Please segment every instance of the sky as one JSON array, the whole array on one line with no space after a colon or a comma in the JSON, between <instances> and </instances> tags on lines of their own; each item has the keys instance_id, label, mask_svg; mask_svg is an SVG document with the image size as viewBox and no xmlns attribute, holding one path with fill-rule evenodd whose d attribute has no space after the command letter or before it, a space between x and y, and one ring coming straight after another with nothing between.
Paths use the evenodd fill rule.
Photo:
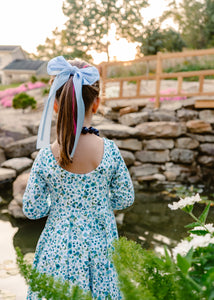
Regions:
<instances>
[{"instance_id":1,"label":"sky","mask_svg":"<svg viewBox=\"0 0 214 300\"><path fill-rule=\"evenodd\" d=\"M57 27L61 30L67 18L63 15L62 8L63 0L0 0L0 45L19 45L26 51L30 53L36 53L36 47L40 44L44 44L47 37L51 38L52 31ZM122 39L119 42L114 39L114 28L112 28L110 55L120 60L125 60L134 59L136 46L132 44L128 44L126 40ZM149 8L144 9L143 13L145 22L152 18L158 18L166 8L167 0L149 0L150 4ZM96 63L105 59L105 55L97 55L96 53L92 53ZM126 50L121 54L121 47Z\"/></svg>"}]
</instances>

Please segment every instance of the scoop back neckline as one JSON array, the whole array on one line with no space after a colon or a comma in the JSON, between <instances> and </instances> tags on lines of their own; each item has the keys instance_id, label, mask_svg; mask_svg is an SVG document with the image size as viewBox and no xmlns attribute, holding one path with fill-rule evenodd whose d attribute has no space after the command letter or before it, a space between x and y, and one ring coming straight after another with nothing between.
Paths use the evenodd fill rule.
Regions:
<instances>
[{"instance_id":1,"label":"scoop back neckline","mask_svg":"<svg viewBox=\"0 0 214 300\"><path fill-rule=\"evenodd\" d=\"M51 149L51 145L50 143L47 147L51 154L53 161L58 168L62 171L71 175L78 176L85 176L90 175L95 172L98 171L103 163L106 153L106 140L103 136L102 140L103 138L103 153L102 158L99 164L96 168L89 172L85 173L74 173L67 170L60 166L57 162L56 158L55 158Z\"/></svg>"}]
</instances>

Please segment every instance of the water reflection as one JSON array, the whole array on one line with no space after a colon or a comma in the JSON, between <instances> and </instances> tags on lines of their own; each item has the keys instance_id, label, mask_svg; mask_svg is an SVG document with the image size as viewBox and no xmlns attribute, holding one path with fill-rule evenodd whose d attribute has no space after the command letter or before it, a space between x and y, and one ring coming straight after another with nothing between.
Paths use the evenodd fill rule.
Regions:
<instances>
[{"instance_id":1,"label":"water reflection","mask_svg":"<svg viewBox=\"0 0 214 300\"><path fill-rule=\"evenodd\" d=\"M193 221L187 214L180 210L176 211L171 211L168 207L168 203L172 201L167 195L161 193L141 192L136 194L136 199L134 204L132 207L117 213L118 227L120 236L125 236L130 239L134 240L141 244L144 248L157 250L155 251L163 252L163 245L167 245L170 248L175 246L179 240L187 236L186 230L184 226ZM35 250L38 239L45 224L46 218L34 221L30 220L16 220L7 214L0 214L0 220L10 222L12 226L18 228L18 229L13 238L14 247L19 247L23 253L34 252ZM208 222L213 222L214 218L214 206L210 211ZM203 209L204 205L198 205L195 209L195 214L198 215Z\"/></svg>"}]
</instances>

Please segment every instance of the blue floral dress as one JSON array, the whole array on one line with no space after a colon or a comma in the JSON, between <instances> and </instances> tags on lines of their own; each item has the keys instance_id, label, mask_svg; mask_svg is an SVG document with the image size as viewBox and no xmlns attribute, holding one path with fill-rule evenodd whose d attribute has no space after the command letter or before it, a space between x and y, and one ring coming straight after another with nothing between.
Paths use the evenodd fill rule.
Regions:
<instances>
[{"instance_id":1,"label":"blue floral dress","mask_svg":"<svg viewBox=\"0 0 214 300\"><path fill-rule=\"evenodd\" d=\"M57 278L68 280L71 284L78 285L86 291L91 291L94 299L105 299L109 296L113 299L121 299L121 294L118 286L117 275L109 255L112 249L112 242L118 238L118 234L113 210L120 210L132 205L134 198L133 186L128 170L118 149L114 142L104 138L104 152L102 160L97 168L87 174L76 174L65 170L58 165L49 146L40 150L33 165L30 176L23 198L23 212L29 219L38 219L48 215L45 227L38 241L33 266L42 273L50 274ZM29 288L27 299L39 299L38 294L32 292Z\"/></svg>"}]
</instances>

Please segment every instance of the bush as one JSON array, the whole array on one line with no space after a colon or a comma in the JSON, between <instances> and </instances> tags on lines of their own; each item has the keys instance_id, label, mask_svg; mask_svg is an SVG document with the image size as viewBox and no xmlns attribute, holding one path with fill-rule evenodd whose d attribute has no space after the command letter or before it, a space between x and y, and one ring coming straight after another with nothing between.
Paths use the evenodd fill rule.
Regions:
<instances>
[{"instance_id":1,"label":"bush","mask_svg":"<svg viewBox=\"0 0 214 300\"><path fill-rule=\"evenodd\" d=\"M42 93L43 95L44 96L48 94L49 94L50 88L47 88L43 89Z\"/></svg>"},{"instance_id":2,"label":"bush","mask_svg":"<svg viewBox=\"0 0 214 300\"><path fill-rule=\"evenodd\" d=\"M23 113L25 108L26 109L28 107L32 107L30 108L35 109L36 107L36 103L37 103L35 99L27 94L23 92L24 93L20 93L14 96L12 106L16 109L23 109Z\"/></svg>"},{"instance_id":3,"label":"bush","mask_svg":"<svg viewBox=\"0 0 214 300\"><path fill-rule=\"evenodd\" d=\"M38 81L37 77L33 75L32 75L30 80L31 80L32 83L34 83Z\"/></svg>"},{"instance_id":4,"label":"bush","mask_svg":"<svg viewBox=\"0 0 214 300\"><path fill-rule=\"evenodd\" d=\"M41 78L40 81L46 84L48 84L50 80L50 78Z\"/></svg>"}]
</instances>

